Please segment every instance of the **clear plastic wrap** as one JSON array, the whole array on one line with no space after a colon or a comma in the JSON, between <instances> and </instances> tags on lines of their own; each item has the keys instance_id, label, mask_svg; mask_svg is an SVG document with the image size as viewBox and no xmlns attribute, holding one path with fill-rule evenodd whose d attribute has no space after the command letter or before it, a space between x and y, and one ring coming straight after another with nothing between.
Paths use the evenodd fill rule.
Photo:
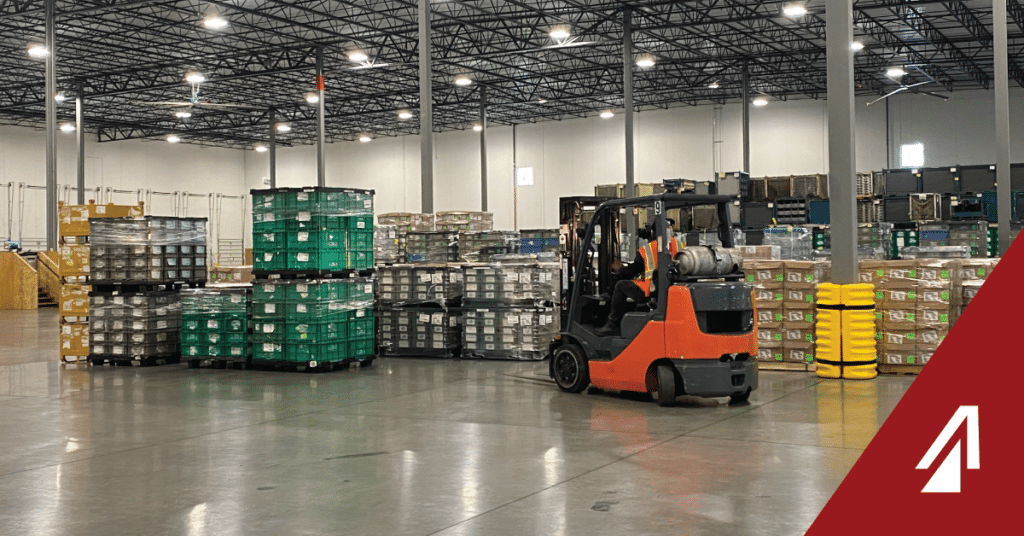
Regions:
<instances>
[{"instance_id":1,"label":"clear plastic wrap","mask_svg":"<svg viewBox=\"0 0 1024 536\"><path fill-rule=\"evenodd\" d=\"M968 246L912 246L900 248L900 257L906 259L967 259L972 257L971 248Z\"/></svg>"},{"instance_id":2,"label":"clear plastic wrap","mask_svg":"<svg viewBox=\"0 0 1024 536\"><path fill-rule=\"evenodd\" d=\"M240 360L247 360L251 354L251 347L248 334L252 287L248 285L225 286L190 289L182 289L181 294L181 356L186 359L206 358Z\"/></svg>"},{"instance_id":3,"label":"clear plastic wrap","mask_svg":"<svg viewBox=\"0 0 1024 536\"><path fill-rule=\"evenodd\" d=\"M463 295L464 284L463 279L463 269L461 265L402 264L377 268L377 299L380 304L391 306L400 306L426 304L449 305L459 300Z\"/></svg>"},{"instance_id":4,"label":"clear plastic wrap","mask_svg":"<svg viewBox=\"0 0 1024 536\"><path fill-rule=\"evenodd\" d=\"M462 314L459 308L414 307L392 307L384 306L377 309L378 321L378 345L382 355L450 358L458 356L462 340Z\"/></svg>"},{"instance_id":5,"label":"clear plastic wrap","mask_svg":"<svg viewBox=\"0 0 1024 536\"><path fill-rule=\"evenodd\" d=\"M101 219L90 220L91 231L90 268L93 284L129 283L134 284L152 284L178 282L205 282L208 278L207 249L207 221L203 218L177 218L148 216L143 218Z\"/></svg>"},{"instance_id":6,"label":"clear plastic wrap","mask_svg":"<svg viewBox=\"0 0 1024 536\"><path fill-rule=\"evenodd\" d=\"M783 259L802 260L810 260L814 254L812 230L803 227L781 226L764 228L763 245L776 245L780 247L780 254Z\"/></svg>"},{"instance_id":7,"label":"clear plastic wrap","mask_svg":"<svg viewBox=\"0 0 1024 536\"><path fill-rule=\"evenodd\" d=\"M395 213L387 213L378 215L378 224L383 225L392 225L396 227L398 231L402 233L415 232L427 232L434 231L434 214L397 212Z\"/></svg>"},{"instance_id":8,"label":"clear plastic wrap","mask_svg":"<svg viewBox=\"0 0 1024 536\"><path fill-rule=\"evenodd\" d=\"M465 307L492 307L551 304L559 301L560 273L560 264L555 262L551 254L537 255L542 259L551 258L549 261L524 255L508 255L496 257L493 263L486 265L468 265L464 267L464 303Z\"/></svg>"},{"instance_id":9,"label":"clear plastic wrap","mask_svg":"<svg viewBox=\"0 0 1024 536\"><path fill-rule=\"evenodd\" d=\"M408 262L413 263L443 264L450 262L459 262L460 255L459 238L458 233L448 232L409 232L406 237L406 253Z\"/></svg>"},{"instance_id":10,"label":"clear plastic wrap","mask_svg":"<svg viewBox=\"0 0 1024 536\"><path fill-rule=\"evenodd\" d=\"M253 333L251 337L254 363L275 364L338 363L356 359L371 358L374 354L374 341L373 280L360 278L300 280L274 280L260 281L253 285L252 314Z\"/></svg>"},{"instance_id":11,"label":"clear plastic wrap","mask_svg":"<svg viewBox=\"0 0 1024 536\"><path fill-rule=\"evenodd\" d=\"M90 315L89 325L91 357L118 360L130 360L179 357L180 353L181 306L177 292L160 291L133 293L103 293L95 292L90 294Z\"/></svg>"},{"instance_id":12,"label":"clear plastic wrap","mask_svg":"<svg viewBox=\"0 0 1024 536\"><path fill-rule=\"evenodd\" d=\"M507 359L512 360L542 360L547 354L549 345L559 332L560 313L558 307L533 308L529 307L513 308L475 309L465 309L463 313L463 341L462 354L463 358Z\"/></svg>"},{"instance_id":13,"label":"clear plastic wrap","mask_svg":"<svg viewBox=\"0 0 1024 536\"><path fill-rule=\"evenodd\" d=\"M438 231L458 232L467 231L490 231L493 227L493 214L488 212L453 211L435 213L434 227Z\"/></svg>"},{"instance_id":14,"label":"clear plastic wrap","mask_svg":"<svg viewBox=\"0 0 1024 536\"><path fill-rule=\"evenodd\" d=\"M459 252L461 260L474 263L489 262L493 256L514 253L518 253L521 239L519 233L511 231L470 231L459 233Z\"/></svg>"},{"instance_id":15,"label":"clear plastic wrap","mask_svg":"<svg viewBox=\"0 0 1024 536\"><path fill-rule=\"evenodd\" d=\"M405 238L404 233L400 233L397 226L393 225L377 225L374 229L374 259L376 263L394 263L405 262Z\"/></svg>"}]
</instances>

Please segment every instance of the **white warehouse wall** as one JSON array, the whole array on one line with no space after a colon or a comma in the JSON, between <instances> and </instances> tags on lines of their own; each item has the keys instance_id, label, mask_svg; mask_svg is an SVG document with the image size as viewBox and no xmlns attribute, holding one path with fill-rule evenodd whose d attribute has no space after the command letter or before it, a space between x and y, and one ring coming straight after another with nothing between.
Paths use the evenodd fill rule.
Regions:
<instances>
[{"instance_id":1,"label":"white warehouse wall","mask_svg":"<svg viewBox=\"0 0 1024 536\"><path fill-rule=\"evenodd\" d=\"M229 195L239 195L245 183L245 151L152 141L137 140L99 143L94 135L88 135L86 146L86 190L113 188L126 191L149 190L157 192L181 191L201 194L218 193ZM24 189L24 211L19 206L17 183L39 186L45 185L45 133L41 130L23 127L3 126L0 130L0 184L14 183L14 188L4 188L5 195L14 195L12 238L22 237L26 242L45 240L45 190ZM57 176L59 186L75 185L77 181L77 152L75 135L58 132ZM146 214L173 215L174 208L169 196L154 195ZM196 198L189 203L187 216L208 217L208 200ZM224 221L237 220L243 215L240 200L237 204L226 202L223 214ZM108 201L125 204L135 204L139 195L112 193ZM241 225L226 225L220 236L224 238L240 238L243 233ZM58 199L73 203L77 201L75 191L65 192L61 187ZM3 224L7 223L9 215L7 202L0 205ZM106 196L98 199L94 191L88 191L86 199L108 200Z\"/></svg>"}]
</instances>

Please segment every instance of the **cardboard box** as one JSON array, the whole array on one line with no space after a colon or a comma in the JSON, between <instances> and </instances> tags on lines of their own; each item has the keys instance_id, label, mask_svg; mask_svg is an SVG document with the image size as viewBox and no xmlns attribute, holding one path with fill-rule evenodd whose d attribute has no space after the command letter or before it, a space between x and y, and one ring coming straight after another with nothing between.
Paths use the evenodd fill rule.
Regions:
<instances>
[{"instance_id":1,"label":"cardboard box","mask_svg":"<svg viewBox=\"0 0 1024 536\"><path fill-rule=\"evenodd\" d=\"M782 283L763 283L754 287L754 296L758 309L777 308L782 307L784 296L784 291Z\"/></svg>"},{"instance_id":2,"label":"cardboard box","mask_svg":"<svg viewBox=\"0 0 1024 536\"><path fill-rule=\"evenodd\" d=\"M58 253L59 257L58 262L61 277L89 275L90 271L90 245L61 245Z\"/></svg>"},{"instance_id":3,"label":"cardboard box","mask_svg":"<svg viewBox=\"0 0 1024 536\"><path fill-rule=\"evenodd\" d=\"M966 260L959 260L958 278L962 281L979 280L985 280L991 273L999 259L974 259Z\"/></svg>"},{"instance_id":4,"label":"cardboard box","mask_svg":"<svg viewBox=\"0 0 1024 536\"><path fill-rule=\"evenodd\" d=\"M900 349L906 346L912 346L916 344L917 334L915 327L910 329L898 331L896 329L879 332L876 338L880 339L878 347L883 350Z\"/></svg>"},{"instance_id":5,"label":"cardboard box","mask_svg":"<svg viewBox=\"0 0 1024 536\"><path fill-rule=\"evenodd\" d=\"M758 332L758 345L783 344L785 335L782 328L763 328L759 327Z\"/></svg>"},{"instance_id":6,"label":"cardboard box","mask_svg":"<svg viewBox=\"0 0 1024 536\"><path fill-rule=\"evenodd\" d=\"M769 308L767 309L757 309L757 324L759 328L776 328L780 327L783 320L783 311L778 308Z\"/></svg>"},{"instance_id":7,"label":"cardboard box","mask_svg":"<svg viewBox=\"0 0 1024 536\"><path fill-rule=\"evenodd\" d=\"M759 260L744 262L744 271L748 282L761 284L772 283L777 283L781 285L784 281L784 261L771 261Z\"/></svg>"},{"instance_id":8,"label":"cardboard box","mask_svg":"<svg viewBox=\"0 0 1024 536\"><path fill-rule=\"evenodd\" d=\"M800 261L788 260L784 262L784 281L787 288L796 288L813 289L818 283L825 282L827 273L826 267L828 263L812 261Z\"/></svg>"},{"instance_id":9,"label":"cardboard box","mask_svg":"<svg viewBox=\"0 0 1024 536\"><path fill-rule=\"evenodd\" d=\"M814 327L815 321L815 312L814 308L808 309L799 304L794 308L788 304L784 304L782 318L782 323L783 327L793 329L810 329Z\"/></svg>"},{"instance_id":10,"label":"cardboard box","mask_svg":"<svg viewBox=\"0 0 1024 536\"><path fill-rule=\"evenodd\" d=\"M925 281L918 287L917 296L918 298L917 303L919 308L928 308L948 311L953 301L953 293L952 288L949 282L933 281Z\"/></svg>"},{"instance_id":11,"label":"cardboard box","mask_svg":"<svg viewBox=\"0 0 1024 536\"><path fill-rule=\"evenodd\" d=\"M894 346L882 349L879 353L880 362L883 364L898 365L917 365L921 363L915 345L896 345Z\"/></svg>"},{"instance_id":12,"label":"cardboard box","mask_svg":"<svg viewBox=\"0 0 1024 536\"><path fill-rule=\"evenodd\" d=\"M785 342L783 349L783 361L788 362L807 364L814 362L815 344L806 342Z\"/></svg>"},{"instance_id":13,"label":"cardboard box","mask_svg":"<svg viewBox=\"0 0 1024 536\"><path fill-rule=\"evenodd\" d=\"M927 344L922 344L918 343L916 349L919 359L919 363L922 365L926 365L933 355L938 349L939 345Z\"/></svg>"},{"instance_id":14,"label":"cardboard box","mask_svg":"<svg viewBox=\"0 0 1024 536\"><path fill-rule=\"evenodd\" d=\"M812 328L791 328L784 326L782 330L783 336L783 343L787 345L795 343L813 343L815 340L815 330Z\"/></svg>"},{"instance_id":15,"label":"cardboard box","mask_svg":"<svg viewBox=\"0 0 1024 536\"><path fill-rule=\"evenodd\" d=\"M781 255L781 246L762 246L737 246L734 248L737 254L744 259L745 263L755 260L779 260Z\"/></svg>"},{"instance_id":16,"label":"cardboard box","mask_svg":"<svg viewBox=\"0 0 1024 536\"><path fill-rule=\"evenodd\" d=\"M891 260L884 263L884 275L883 284L897 287L902 284L909 283L915 283L920 280L920 270L919 261L915 260Z\"/></svg>"},{"instance_id":17,"label":"cardboard box","mask_svg":"<svg viewBox=\"0 0 1024 536\"><path fill-rule=\"evenodd\" d=\"M884 262L877 260L864 260L859 262L859 283L866 283L879 284L884 278Z\"/></svg>"},{"instance_id":18,"label":"cardboard box","mask_svg":"<svg viewBox=\"0 0 1024 536\"><path fill-rule=\"evenodd\" d=\"M89 354L89 324L61 324L60 339L60 351L61 355L69 355L80 356Z\"/></svg>"},{"instance_id":19,"label":"cardboard box","mask_svg":"<svg viewBox=\"0 0 1024 536\"><path fill-rule=\"evenodd\" d=\"M882 326L885 331L915 331L918 325L917 309L912 306L907 308L891 309L882 310Z\"/></svg>"},{"instance_id":20,"label":"cardboard box","mask_svg":"<svg viewBox=\"0 0 1024 536\"><path fill-rule=\"evenodd\" d=\"M880 309L916 309L918 298L918 288L916 284L911 284L911 286L902 288L880 288L875 290L875 296L876 306Z\"/></svg>"},{"instance_id":21,"label":"cardboard box","mask_svg":"<svg viewBox=\"0 0 1024 536\"><path fill-rule=\"evenodd\" d=\"M68 284L60 286L60 293L59 306L60 316L89 316L89 292L91 292L91 286L87 285L73 285Z\"/></svg>"},{"instance_id":22,"label":"cardboard box","mask_svg":"<svg viewBox=\"0 0 1024 536\"><path fill-rule=\"evenodd\" d=\"M916 339L915 344L922 345L933 345L937 347L944 339L948 334L948 327L932 327L930 328L918 328L916 331Z\"/></svg>"},{"instance_id":23,"label":"cardboard box","mask_svg":"<svg viewBox=\"0 0 1024 536\"><path fill-rule=\"evenodd\" d=\"M67 236L85 236L90 234L89 218L114 218L137 217L143 216L143 206L140 202L138 206L109 204L99 205L91 203L87 205L60 205L58 212L58 235L62 237Z\"/></svg>"},{"instance_id":24,"label":"cardboard box","mask_svg":"<svg viewBox=\"0 0 1024 536\"><path fill-rule=\"evenodd\" d=\"M816 300L815 292L815 288L812 283L810 287L794 288L790 287L788 282L784 285L783 300L787 306L796 306L804 308L813 308Z\"/></svg>"},{"instance_id":25,"label":"cardboard box","mask_svg":"<svg viewBox=\"0 0 1024 536\"><path fill-rule=\"evenodd\" d=\"M952 317L949 310L942 310L925 306L923 308L919 303L917 311L917 324L919 329L923 328L942 327L949 327Z\"/></svg>"},{"instance_id":26,"label":"cardboard box","mask_svg":"<svg viewBox=\"0 0 1024 536\"><path fill-rule=\"evenodd\" d=\"M918 275L920 280L933 283L944 283L948 286L958 275L959 261L955 260L923 259L918 259L919 268Z\"/></svg>"},{"instance_id":27,"label":"cardboard box","mask_svg":"<svg viewBox=\"0 0 1024 536\"><path fill-rule=\"evenodd\" d=\"M784 359L784 349L782 343L759 343L758 353L756 358L758 361L771 362L782 362Z\"/></svg>"}]
</instances>

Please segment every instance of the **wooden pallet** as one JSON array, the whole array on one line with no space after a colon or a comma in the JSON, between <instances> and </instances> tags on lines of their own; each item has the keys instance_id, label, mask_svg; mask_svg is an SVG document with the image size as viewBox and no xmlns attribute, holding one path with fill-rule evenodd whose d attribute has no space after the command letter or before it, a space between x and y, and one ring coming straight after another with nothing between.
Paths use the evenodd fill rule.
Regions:
<instances>
[{"instance_id":1,"label":"wooden pallet","mask_svg":"<svg viewBox=\"0 0 1024 536\"><path fill-rule=\"evenodd\" d=\"M812 363L778 362L776 361L757 361L759 371L786 371L809 372L814 372L816 369L816 364Z\"/></svg>"},{"instance_id":2,"label":"wooden pallet","mask_svg":"<svg viewBox=\"0 0 1024 536\"><path fill-rule=\"evenodd\" d=\"M881 364L878 365L878 372L882 374L918 375L921 371L924 365Z\"/></svg>"}]
</instances>

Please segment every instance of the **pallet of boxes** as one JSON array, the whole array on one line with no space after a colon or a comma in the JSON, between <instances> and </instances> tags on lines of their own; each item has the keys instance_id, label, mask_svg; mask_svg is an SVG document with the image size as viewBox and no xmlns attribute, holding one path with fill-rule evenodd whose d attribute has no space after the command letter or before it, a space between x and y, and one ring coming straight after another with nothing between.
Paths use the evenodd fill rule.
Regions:
<instances>
[{"instance_id":1,"label":"pallet of boxes","mask_svg":"<svg viewBox=\"0 0 1024 536\"><path fill-rule=\"evenodd\" d=\"M89 294L92 290L90 283L90 219L136 217L143 216L143 203L136 206L107 204L67 205L60 202L58 212L58 228L59 248L57 253L61 286L59 298L60 347L59 355L62 363L87 362L90 351L89 310Z\"/></svg>"},{"instance_id":2,"label":"pallet of boxes","mask_svg":"<svg viewBox=\"0 0 1024 536\"><path fill-rule=\"evenodd\" d=\"M251 317L252 367L264 370L304 371L328 371L354 364L370 365L374 358L373 267L373 191L339 188L310 187L253 190L253 270L254 278Z\"/></svg>"},{"instance_id":3,"label":"pallet of boxes","mask_svg":"<svg viewBox=\"0 0 1024 536\"><path fill-rule=\"evenodd\" d=\"M390 356L447 358L458 357L461 344L462 315L460 306L463 292L463 276L461 263L447 263L447 253L443 251L440 258L427 257L418 262L400 264L378 268L377 291L377 344L380 355Z\"/></svg>"},{"instance_id":4,"label":"pallet of boxes","mask_svg":"<svg viewBox=\"0 0 1024 536\"><path fill-rule=\"evenodd\" d=\"M557 305L560 283L559 264L553 254L528 255L514 254L495 256L489 264L473 264L464 266L463 333L463 358L530 360L542 360L547 354L549 345L559 332L560 314Z\"/></svg>"},{"instance_id":5,"label":"pallet of boxes","mask_svg":"<svg viewBox=\"0 0 1024 536\"><path fill-rule=\"evenodd\" d=\"M381 264L401 263L406 261L406 238L409 232L429 232L434 231L434 214L396 212L377 215L378 223L374 230L374 250L376 263Z\"/></svg>"},{"instance_id":6,"label":"pallet of boxes","mask_svg":"<svg viewBox=\"0 0 1024 536\"><path fill-rule=\"evenodd\" d=\"M90 295L90 365L147 366L178 363L181 357L180 334L181 323L180 290L184 287L201 287L207 283L207 220L203 218L150 217L141 218L91 219L90 259L92 291Z\"/></svg>"},{"instance_id":7,"label":"pallet of boxes","mask_svg":"<svg viewBox=\"0 0 1024 536\"><path fill-rule=\"evenodd\" d=\"M917 259L907 260L861 262L861 281L875 283L876 323L880 373L917 373L930 359L965 306L964 299L972 297L996 264L997 259Z\"/></svg>"},{"instance_id":8,"label":"pallet of boxes","mask_svg":"<svg viewBox=\"0 0 1024 536\"><path fill-rule=\"evenodd\" d=\"M211 287L183 289L180 296L181 312L181 356L191 369L207 363L213 368L246 368L251 362L250 325L249 320L253 288L248 284L236 283L230 284L222 283Z\"/></svg>"}]
</instances>

